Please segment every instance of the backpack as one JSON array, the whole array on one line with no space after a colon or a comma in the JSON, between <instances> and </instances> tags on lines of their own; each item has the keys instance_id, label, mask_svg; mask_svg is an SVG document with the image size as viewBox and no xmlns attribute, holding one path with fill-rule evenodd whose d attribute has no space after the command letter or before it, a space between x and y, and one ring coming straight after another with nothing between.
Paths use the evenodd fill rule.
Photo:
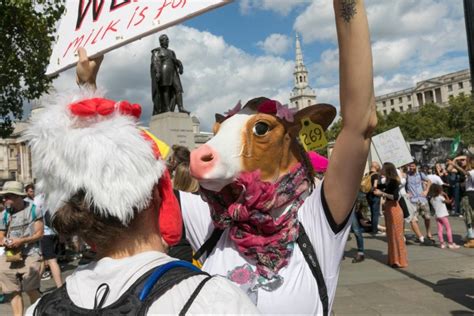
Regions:
<instances>
[{"instance_id":1,"label":"backpack","mask_svg":"<svg viewBox=\"0 0 474 316\"><path fill-rule=\"evenodd\" d=\"M299 246L308 265L317 283L320 300L323 306L323 315L328 316L329 306L329 299L327 289L322 271L315 251L308 236L307 235L301 221L299 224L299 233L296 241ZM196 252L193 257L193 259L197 260L205 253L210 255L217 244L224 231L223 229L215 228L211 235Z\"/></svg>"},{"instance_id":2,"label":"backpack","mask_svg":"<svg viewBox=\"0 0 474 316\"><path fill-rule=\"evenodd\" d=\"M3 217L3 223L5 227L8 225L10 215L8 211L5 211ZM34 204L32 204L31 209L32 220L35 221L37 217L36 212L36 205Z\"/></svg>"},{"instance_id":3,"label":"backpack","mask_svg":"<svg viewBox=\"0 0 474 316\"><path fill-rule=\"evenodd\" d=\"M117 301L108 306L103 307L107 293L110 291L108 284L104 283L97 289L99 290L104 287L105 293L100 300L96 295L93 309L81 308L75 305L67 294L66 283L62 286L43 296L38 302L34 310L33 316L61 316L74 315L78 316L103 315L132 315L143 316L147 315L148 310L153 303L175 285L188 278L198 275L204 275L208 276L200 282L179 313L180 316L186 314L203 287L212 277L189 263L184 261L173 261L163 265L153 268L141 277L124 293L120 297Z\"/></svg>"},{"instance_id":4,"label":"backpack","mask_svg":"<svg viewBox=\"0 0 474 316\"><path fill-rule=\"evenodd\" d=\"M372 189L372 183L371 178L374 173L371 173L371 172L365 175L364 175L361 181L360 187L360 191L364 193L369 193Z\"/></svg>"}]
</instances>

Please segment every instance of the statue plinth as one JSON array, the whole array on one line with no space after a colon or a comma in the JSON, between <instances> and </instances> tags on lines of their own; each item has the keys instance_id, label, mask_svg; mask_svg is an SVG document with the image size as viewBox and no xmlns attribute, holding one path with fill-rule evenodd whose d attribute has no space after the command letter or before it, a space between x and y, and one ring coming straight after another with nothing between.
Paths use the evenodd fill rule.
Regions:
<instances>
[{"instance_id":1,"label":"statue plinth","mask_svg":"<svg viewBox=\"0 0 474 316\"><path fill-rule=\"evenodd\" d=\"M171 112L167 112L151 116L150 123L150 132L170 146L175 144L185 146L191 150L195 148L195 144L192 119L188 114Z\"/></svg>"}]
</instances>

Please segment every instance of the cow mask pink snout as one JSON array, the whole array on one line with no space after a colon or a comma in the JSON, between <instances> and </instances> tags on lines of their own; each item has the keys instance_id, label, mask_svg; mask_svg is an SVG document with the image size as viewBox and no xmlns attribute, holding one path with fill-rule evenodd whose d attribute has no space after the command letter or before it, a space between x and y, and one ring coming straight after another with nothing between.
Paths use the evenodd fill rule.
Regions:
<instances>
[{"instance_id":1,"label":"cow mask pink snout","mask_svg":"<svg viewBox=\"0 0 474 316\"><path fill-rule=\"evenodd\" d=\"M190 169L191 175L195 178L199 180L201 179L205 179L205 177L215 166L218 159L218 153L208 145L204 144L199 147L191 152L190 161Z\"/></svg>"}]
</instances>

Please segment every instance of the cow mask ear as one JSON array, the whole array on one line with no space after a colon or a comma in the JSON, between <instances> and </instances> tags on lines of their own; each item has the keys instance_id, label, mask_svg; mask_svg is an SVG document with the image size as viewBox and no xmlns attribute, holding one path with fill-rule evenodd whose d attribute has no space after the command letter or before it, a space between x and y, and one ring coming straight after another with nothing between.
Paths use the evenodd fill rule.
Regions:
<instances>
[{"instance_id":1,"label":"cow mask ear","mask_svg":"<svg viewBox=\"0 0 474 316\"><path fill-rule=\"evenodd\" d=\"M303 118L309 117L311 121L322 126L323 130L327 130L327 129L334 119L337 113L336 108L329 104L320 103L322 104L311 105L297 112L294 116L294 120L292 123L288 123L288 130L291 136L297 137L299 133L303 126L301 122Z\"/></svg>"},{"instance_id":2,"label":"cow mask ear","mask_svg":"<svg viewBox=\"0 0 474 316\"><path fill-rule=\"evenodd\" d=\"M225 116L222 115L218 113L215 114L215 119L216 123L220 123L219 124L223 122L225 120Z\"/></svg>"}]
</instances>

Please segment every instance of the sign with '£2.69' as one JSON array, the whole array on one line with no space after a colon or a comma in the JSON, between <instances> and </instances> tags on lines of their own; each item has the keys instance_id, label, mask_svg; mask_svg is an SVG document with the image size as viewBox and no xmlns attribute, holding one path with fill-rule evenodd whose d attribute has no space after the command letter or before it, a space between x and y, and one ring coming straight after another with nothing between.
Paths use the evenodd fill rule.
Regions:
<instances>
[{"instance_id":1,"label":"sign with '\u00a32.69'","mask_svg":"<svg viewBox=\"0 0 474 316\"><path fill-rule=\"evenodd\" d=\"M61 21L58 33L57 41L54 47L46 73L48 75L54 75L73 66L77 63L77 48L84 47L87 51L89 56L94 57L159 31L217 7L230 3L233 0L68 0L66 4L66 12Z\"/></svg>"}]
</instances>

